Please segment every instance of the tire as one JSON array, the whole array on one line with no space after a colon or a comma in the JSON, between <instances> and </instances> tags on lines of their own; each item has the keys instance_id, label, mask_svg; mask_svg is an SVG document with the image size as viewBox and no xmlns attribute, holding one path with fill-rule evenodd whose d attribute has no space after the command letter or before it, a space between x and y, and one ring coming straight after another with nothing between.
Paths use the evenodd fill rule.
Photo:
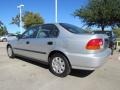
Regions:
<instances>
[{"instance_id":1,"label":"tire","mask_svg":"<svg viewBox=\"0 0 120 90\"><path fill-rule=\"evenodd\" d=\"M4 37L2 41L4 42L7 42L7 39L5 38Z\"/></svg>"},{"instance_id":2,"label":"tire","mask_svg":"<svg viewBox=\"0 0 120 90\"><path fill-rule=\"evenodd\" d=\"M115 50L111 49L111 55L113 55L114 51Z\"/></svg>"},{"instance_id":3,"label":"tire","mask_svg":"<svg viewBox=\"0 0 120 90\"><path fill-rule=\"evenodd\" d=\"M50 63L50 72L54 74L56 76L61 77L65 77L70 74L71 70L71 68L70 63L69 63L67 58L63 55L59 53L57 53L53 55L50 57L49 65Z\"/></svg>"},{"instance_id":4,"label":"tire","mask_svg":"<svg viewBox=\"0 0 120 90\"><path fill-rule=\"evenodd\" d=\"M120 52L120 49L117 51Z\"/></svg>"},{"instance_id":5,"label":"tire","mask_svg":"<svg viewBox=\"0 0 120 90\"><path fill-rule=\"evenodd\" d=\"M116 45L114 45L114 50L116 50Z\"/></svg>"},{"instance_id":6,"label":"tire","mask_svg":"<svg viewBox=\"0 0 120 90\"><path fill-rule=\"evenodd\" d=\"M15 56L13 50L11 46L8 46L7 49L7 53L9 58L14 58Z\"/></svg>"}]
</instances>

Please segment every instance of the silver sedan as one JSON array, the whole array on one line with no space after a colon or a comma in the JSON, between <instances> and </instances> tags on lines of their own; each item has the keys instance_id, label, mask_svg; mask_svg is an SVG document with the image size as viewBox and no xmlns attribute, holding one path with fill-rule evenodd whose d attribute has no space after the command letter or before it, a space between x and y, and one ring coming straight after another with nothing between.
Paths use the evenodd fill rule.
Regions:
<instances>
[{"instance_id":1,"label":"silver sedan","mask_svg":"<svg viewBox=\"0 0 120 90\"><path fill-rule=\"evenodd\" d=\"M79 69L90 70L94 70L102 65L106 62L106 58L111 54L111 50L108 47L109 43L108 36L101 34L90 34L76 26L64 23L59 23L57 24L48 24L40 25L32 27L25 31L22 35L18 36L18 38L17 40L13 40L9 42L8 41L7 49L8 55L10 58L14 58L16 56L26 57L33 60L38 60L47 64L50 66L50 71L55 75L60 77L64 77L71 73L71 69Z\"/></svg>"}]
</instances>

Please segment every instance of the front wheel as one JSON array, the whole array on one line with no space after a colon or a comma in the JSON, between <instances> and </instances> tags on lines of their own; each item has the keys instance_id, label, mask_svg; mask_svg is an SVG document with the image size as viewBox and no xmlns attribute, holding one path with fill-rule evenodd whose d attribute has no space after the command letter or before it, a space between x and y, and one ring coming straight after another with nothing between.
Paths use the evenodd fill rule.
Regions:
<instances>
[{"instance_id":1,"label":"front wheel","mask_svg":"<svg viewBox=\"0 0 120 90\"><path fill-rule=\"evenodd\" d=\"M50 71L55 75L59 77L66 77L69 73L70 75L71 69L70 65L68 61L68 59L63 55L58 53L56 54L55 54L51 56L49 64L50 64Z\"/></svg>"},{"instance_id":2,"label":"front wheel","mask_svg":"<svg viewBox=\"0 0 120 90\"><path fill-rule=\"evenodd\" d=\"M7 53L9 58L14 58L14 54L13 50L11 46L8 46L7 49Z\"/></svg>"}]
</instances>

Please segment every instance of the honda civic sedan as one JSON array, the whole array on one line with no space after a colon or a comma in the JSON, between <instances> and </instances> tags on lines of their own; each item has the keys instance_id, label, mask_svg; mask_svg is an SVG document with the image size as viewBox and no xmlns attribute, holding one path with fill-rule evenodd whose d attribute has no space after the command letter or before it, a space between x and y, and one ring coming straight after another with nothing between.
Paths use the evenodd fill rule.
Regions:
<instances>
[{"instance_id":1,"label":"honda civic sedan","mask_svg":"<svg viewBox=\"0 0 120 90\"><path fill-rule=\"evenodd\" d=\"M99 67L103 65L106 61L106 58L111 54L111 50L107 47L109 47L109 43L108 36L103 34L92 34L88 33L80 28L76 26L70 24L64 23L59 23L55 24L47 24L39 25L32 27L25 31L22 35L18 36L18 39L14 40L8 42L7 47L8 56L11 58L13 58L16 56L24 57L30 59L34 60L38 60L47 64L50 66L50 71L55 75L60 77L64 77L71 73L71 69L94 70Z\"/></svg>"}]
</instances>

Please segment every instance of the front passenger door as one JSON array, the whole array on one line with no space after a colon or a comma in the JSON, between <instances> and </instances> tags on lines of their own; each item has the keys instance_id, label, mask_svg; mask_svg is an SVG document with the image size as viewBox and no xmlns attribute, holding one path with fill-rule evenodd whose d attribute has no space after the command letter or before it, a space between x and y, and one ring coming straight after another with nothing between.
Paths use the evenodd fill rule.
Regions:
<instances>
[{"instance_id":1,"label":"front passenger door","mask_svg":"<svg viewBox=\"0 0 120 90\"><path fill-rule=\"evenodd\" d=\"M32 40L33 42L36 37L38 30L37 28L31 28L24 33L22 35L20 39L16 41L16 44L14 50L15 48L15 53L19 55L21 55L27 57L31 57L31 52L29 52L33 49L32 48L31 46Z\"/></svg>"}]
</instances>

